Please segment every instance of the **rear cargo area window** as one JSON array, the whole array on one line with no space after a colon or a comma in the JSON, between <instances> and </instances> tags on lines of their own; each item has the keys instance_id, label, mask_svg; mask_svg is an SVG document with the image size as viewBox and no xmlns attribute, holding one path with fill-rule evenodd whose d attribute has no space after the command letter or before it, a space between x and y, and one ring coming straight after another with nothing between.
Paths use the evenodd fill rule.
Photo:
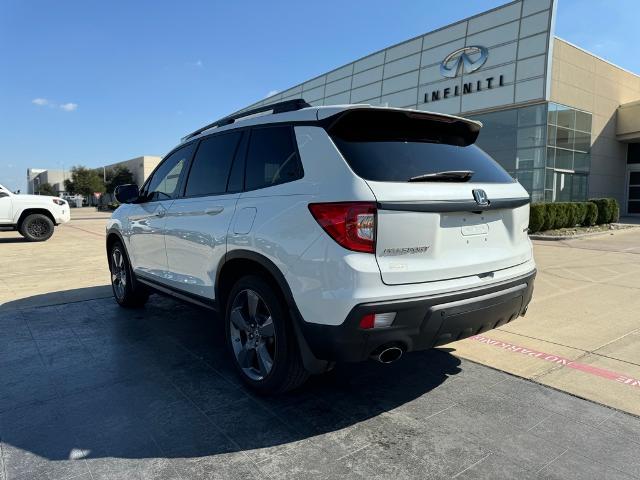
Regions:
<instances>
[{"instance_id":1,"label":"rear cargo area window","mask_svg":"<svg viewBox=\"0 0 640 480\"><path fill-rule=\"evenodd\" d=\"M356 110L344 114L328 128L329 134L347 162L357 175L367 180L390 182L405 182L414 177L448 171L472 171L469 182L498 183L513 183L514 179L492 158L473 143L479 133L479 125L470 122L427 114L393 111L369 110Z\"/></svg>"},{"instance_id":2,"label":"rear cargo area window","mask_svg":"<svg viewBox=\"0 0 640 480\"><path fill-rule=\"evenodd\" d=\"M254 128L251 134L246 163L245 186L246 190L258 189L296 180L303 177L302 166L295 147L293 133L290 126L266 127Z\"/></svg>"}]
</instances>

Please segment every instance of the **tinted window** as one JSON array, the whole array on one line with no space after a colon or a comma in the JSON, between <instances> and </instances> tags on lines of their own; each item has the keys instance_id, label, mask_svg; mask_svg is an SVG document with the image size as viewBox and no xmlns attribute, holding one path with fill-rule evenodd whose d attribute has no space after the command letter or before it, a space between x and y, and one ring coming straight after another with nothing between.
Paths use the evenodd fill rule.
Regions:
<instances>
[{"instance_id":1,"label":"tinted window","mask_svg":"<svg viewBox=\"0 0 640 480\"><path fill-rule=\"evenodd\" d=\"M474 145L464 147L442 144L415 142L382 141L378 142L349 142L334 138L335 143L355 173L364 179L376 181L399 182L406 182L412 177L436 172L456 170L470 170L475 172L469 181L473 182L512 183L513 179L502 167L478 147Z\"/></svg>"},{"instance_id":2,"label":"tinted window","mask_svg":"<svg viewBox=\"0 0 640 480\"><path fill-rule=\"evenodd\" d=\"M247 156L245 189L252 190L295 180L302 177L302 167L293 142L293 133L290 126L275 126L277 127L256 128L252 130Z\"/></svg>"},{"instance_id":3,"label":"tinted window","mask_svg":"<svg viewBox=\"0 0 640 480\"><path fill-rule=\"evenodd\" d=\"M194 158L187 182L185 195L190 196L226 193L228 177L241 133L234 132L207 138L201 141Z\"/></svg>"},{"instance_id":4,"label":"tinted window","mask_svg":"<svg viewBox=\"0 0 640 480\"><path fill-rule=\"evenodd\" d=\"M174 198L178 195L179 182L181 174L193 151L194 144L191 144L176 151L164 159L147 183L145 189L145 201L164 200Z\"/></svg>"}]
</instances>

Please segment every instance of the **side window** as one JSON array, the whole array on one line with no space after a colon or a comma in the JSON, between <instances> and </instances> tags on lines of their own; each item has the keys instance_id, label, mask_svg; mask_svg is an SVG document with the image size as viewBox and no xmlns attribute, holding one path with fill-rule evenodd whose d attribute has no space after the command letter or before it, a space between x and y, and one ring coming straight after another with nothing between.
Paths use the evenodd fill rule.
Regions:
<instances>
[{"instance_id":1,"label":"side window","mask_svg":"<svg viewBox=\"0 0 640 480\"><path fill-rule=\"evenodd\" d=\"M293 133L290 126L272 126L274 127L254 128L252 131L247 155L245 189L250 190L262 188L299 179L303 177L303 171L294 143Z\"/></svg>"},{"instance_id":2,"label":"side window","mask_svg":"<svg viewBox=\"0 0 640 480\"><path fill-rule=\"evenodd\" d=\"M207 138L201 141L194 158L187 182L185 196L209 195L225 193L227 189L227 183L231 167L241 135L241 132L233 132Z\"/></svg>"},{"instance_id":3,"label":"side window","mask_svg":"<svg viewBox=\"0 0 640 480\"><path fill-rule=\"evenodd\" d=\"M178 194L179 181L182 173L193 151L194 143L176 151L166 158L154 173L147 183L145 188L144 195L146 201L157 201L175 198Z\"/></svg>"}]
</instances>

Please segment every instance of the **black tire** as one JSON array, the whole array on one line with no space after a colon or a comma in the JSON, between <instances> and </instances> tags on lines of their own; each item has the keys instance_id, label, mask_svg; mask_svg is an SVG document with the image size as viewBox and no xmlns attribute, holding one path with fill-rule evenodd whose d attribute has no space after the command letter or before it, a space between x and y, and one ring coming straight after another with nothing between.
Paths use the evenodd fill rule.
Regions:
<instances>
[{"instance_id":1,"label":"black tire","mask_svg":"<svg viewBox=\"0 0 640 480\"><path fill-rule=\"evenodd\" d=\"M120 241L115 241L111 246L109 252L109 266L111 277L111 284L114 297L119 305L126 308L138 308L143 306L147 301L149 296L149 292L144 286L137 282L133 273L124 247Z\"/></svg>"},{"instance_id":2,"label":"black tire","mask_svg":"<svg viewBox=\"0 0 640 480\"><path fill-rule=\"evenodd\" d=\"M46 241L53 235L54 229L54 222L47 216L43 214L35 213L26 216L19 225L19 232L27 241L34 242Z\"/></svg>"},{"instance_id":3,"label":"black tire","mask_svg":"<svg viewBox=\"0 0 640 480\"><path fill-rule=\"evenodd\" d=\"M225 316L225 338L232 361L243 382L257 393L266 395L281 393L295 389L305 382L309 375L302 363L297 342L288 310L272 287L261 276L249 275L239 279L231 290L226 303ZM253 317L249 311L249 297L254 298L255 293L259 298ZM262 367L269 362L263 360L265 350L270 356L272 361L270 371ZM246 332L236 325L244 321L248 326ZM248 345L253 341L256 347ZM242 306L246 298L247 306ZM269 324L267 316L272 319ZM268 335L273 330L272 336Z\"/></svg>"}]
</instances>

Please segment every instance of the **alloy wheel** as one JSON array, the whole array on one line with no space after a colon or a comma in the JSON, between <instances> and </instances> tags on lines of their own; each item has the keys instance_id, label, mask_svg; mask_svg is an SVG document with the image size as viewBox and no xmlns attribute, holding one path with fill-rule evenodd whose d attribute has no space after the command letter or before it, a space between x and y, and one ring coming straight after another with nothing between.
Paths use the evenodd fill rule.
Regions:
<instances>
[{"instance_id":1,"label":"alloy wheel","mask_svg":"<svg viewBox=\"0 0 640 480\"><path fill-rule=\"evenodd\" d=\"M276 340L273 320L270 309L258 293L250 289L244 289L237 294L232 304L230 315L230 334L232 347L237 361L240 367L249 378L256 381L262 380L269 375L273 368L276 349Z\"/></svg>"},{"instance_id":2,"label":"alloy wheel","mask_svg":"<svg viewBox=\"0 0 640 480\"><path fill-rule=\"evenodd\" d=\"M28 233L35 238L39 238L47 234L49 228L47 224L44 220L39 219L35 219L28 223L27 228Z\"/></svg>"},{"instance_id":3,"label":"alloy wheel","mask_svg":"<svg viewBox=\"0 0 640 480\"><path fill-rule=\"evenodd\" d=\"M118 299L124 298L127 282L127 278L126 267L123 254L118 248L113 248L111 256L111 261L112 265L111 272L111 279L114 290Z\"/></svg>"}]
</instances>

